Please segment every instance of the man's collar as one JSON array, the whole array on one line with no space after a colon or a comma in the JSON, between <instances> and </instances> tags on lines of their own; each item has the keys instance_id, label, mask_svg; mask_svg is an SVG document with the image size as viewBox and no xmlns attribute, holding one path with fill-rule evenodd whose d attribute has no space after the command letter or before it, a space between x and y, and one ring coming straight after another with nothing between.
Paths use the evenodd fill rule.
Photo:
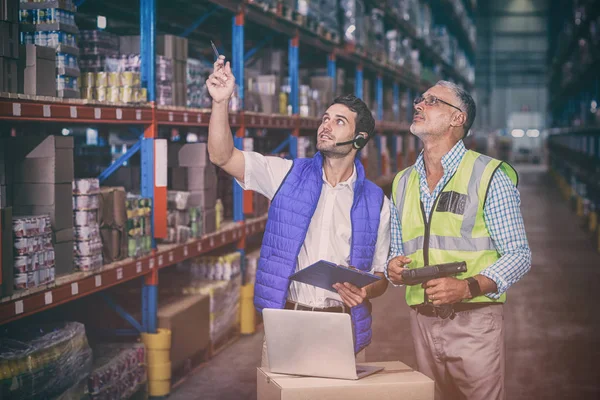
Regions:
<instances>
[{"instance_id":1,"label":"man's collar","mask_svg":"<svg viewBox=\"0 0 600 400\"><path fill-rule=\"evenodd\" d=\"M441 162L445 173L452 172L458 165L462 159L467 150L462 140L459 140L450 151L443 156ZM426 176L425 164L424 157L424 150L422 150L417 159L415 163L417 170L421 175Z\"/></svg>"}]
</instances>

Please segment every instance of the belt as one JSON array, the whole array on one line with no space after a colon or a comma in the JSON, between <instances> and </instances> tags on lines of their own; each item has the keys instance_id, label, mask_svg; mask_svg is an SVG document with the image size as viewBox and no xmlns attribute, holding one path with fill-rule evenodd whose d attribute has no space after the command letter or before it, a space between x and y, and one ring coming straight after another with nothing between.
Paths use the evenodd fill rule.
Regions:
<instances>
[{"instance_id":1,"label":"belt","mask_svg":"<svg viewBox=\"0 0 600 400\"><path fill-rule=\"evenodd\" d=\"M436 307L429 303L422 304L410 307L420 314L431 317L438 316L443 319L450 317L450 319L454 317L455 313L459 312L468 311L479 309L490 306L498 305L502 305L503 303L491 303L458 303L449 305L445 305L442 307Z\"/></svg>"},{"instance_id":2,"label":"belt","mask_svg":"<svg viewBox=\"0 0 600 400\"><path fill-rule=\"evenodd\" d=\"M312 307L305 306L300 304L289 301L287 300L284 308L290 310L309 311L324 312L339 313L343 313L350 314L350 308L341 306L324 308Z\"/></svg>"}]
</instances>

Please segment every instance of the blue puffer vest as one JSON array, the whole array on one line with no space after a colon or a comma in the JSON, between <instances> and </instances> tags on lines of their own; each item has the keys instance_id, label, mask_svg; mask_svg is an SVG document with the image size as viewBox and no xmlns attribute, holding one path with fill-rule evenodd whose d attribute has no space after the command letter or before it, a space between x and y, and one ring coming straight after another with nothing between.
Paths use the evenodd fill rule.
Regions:
<instances>
[{"instance_id":1,"label":"blue puffer vest","mask_svg":"<svg viewBox=\"0 0 600 400\"><path fill-rule=\"evenodd\" d=\"M298 256L320 196L323 182L322 155L318 152L313 158L297 159L273 199L270 208L262 244L256 277L254 304L259 312L264 308L283 309L287 299L290 282L288 277L295 272ZM350 265L364 271L370 271L376 246L381 210L383 203L383 190L370 181L366 180L362 164L356 160L355 165L357 176L354 189L354 197L351 213L352 231ZM350 309L354 332L356 354L371 342L371 321L370 304L364 303Z\"/></svg>"}]
</instances>

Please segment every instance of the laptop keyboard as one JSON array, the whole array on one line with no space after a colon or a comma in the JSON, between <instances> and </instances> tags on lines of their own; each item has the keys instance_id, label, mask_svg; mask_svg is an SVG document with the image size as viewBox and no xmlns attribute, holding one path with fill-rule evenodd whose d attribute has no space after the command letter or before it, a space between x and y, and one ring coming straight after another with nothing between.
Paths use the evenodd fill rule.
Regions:
<instances>
[{"instance_id":1,"label":"laptop keyboard","mask_svg":"<svg viewBox=\"0 0 600 400\"><path fill-rule=\"evenodd\" d=\"M356 368L356 373L359 374L366 372L368 370L361 368Z\"/></svg>"}]
</instances>

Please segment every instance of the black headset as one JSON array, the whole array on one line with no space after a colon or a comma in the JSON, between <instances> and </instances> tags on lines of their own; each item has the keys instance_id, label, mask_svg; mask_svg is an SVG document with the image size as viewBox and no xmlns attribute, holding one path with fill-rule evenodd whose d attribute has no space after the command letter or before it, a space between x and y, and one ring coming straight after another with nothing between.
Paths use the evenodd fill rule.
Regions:
<instances>
[{"instance_id":1,"label":"black headset","mask_svg":"<svg viewBox=\"0 0 600 400\"><path fill-rule=\"evenodd\" d=\"M367 143L369 139L369 136L364 132L359 132L354 138L353 140L348 141L344 142L336 143L336 146L340 146L350 144L352 144L355 149L359 150L366 146Z\"/></svg>"}]
</instances>

